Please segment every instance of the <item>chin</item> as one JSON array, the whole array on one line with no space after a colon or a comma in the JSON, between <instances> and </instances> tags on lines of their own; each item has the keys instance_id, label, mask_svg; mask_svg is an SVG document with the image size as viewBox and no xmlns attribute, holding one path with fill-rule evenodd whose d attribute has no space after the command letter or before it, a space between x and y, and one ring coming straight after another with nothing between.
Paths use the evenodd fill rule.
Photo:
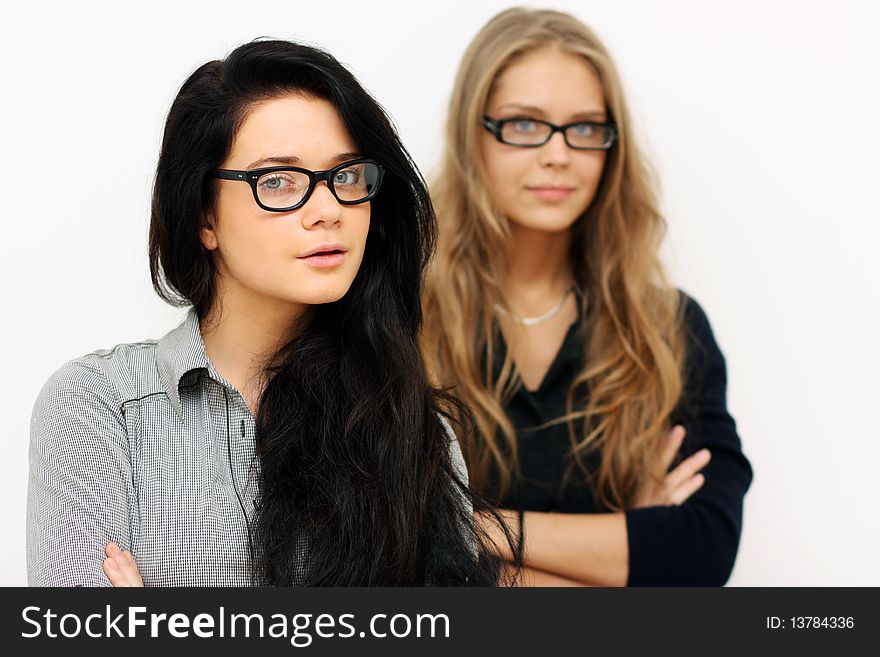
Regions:
<instances>
[{"instance_id":1,"label":"chin","mask_svg":"<svg viewBox=\"0 0 880 657\"><path fill-rule=\"evenodd\" d=\"M556 213L552 214L537 212L531 216L522 219L512 218L511 222L524 229L549 233L559 233L569 230L574 224L579 216L566 213L561 216Z\"/></svg>"},{"instance_id":2,"label":"chin","mask_svg":"<svg viewBox=\"0 0 880 657\"><path fill-rule=\"evenodd\" d=\"M343 297L348 291L351 285L351 280L344 283L341 282L337 285L328 285L316 286L315 289L300 291L295 301L297 303L312 305L318 305L330 303L337 301Z\"/></svg>"}]
</instances>

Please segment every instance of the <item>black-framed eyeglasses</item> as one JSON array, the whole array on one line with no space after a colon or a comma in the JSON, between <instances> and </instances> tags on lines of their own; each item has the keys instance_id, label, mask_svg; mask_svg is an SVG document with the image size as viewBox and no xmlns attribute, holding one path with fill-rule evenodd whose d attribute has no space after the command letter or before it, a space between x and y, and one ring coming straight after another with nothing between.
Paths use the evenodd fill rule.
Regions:
<instances>
[{"instance_id":1,"label":"black-framed eyeglasses","mask_svg":"<svg viewBox=\"0 0 880 657\"><path fill-rule=\"evenodd\" d=\"M328 170L317 171L291 166L275 166L246 170L214 169L213 176L219 179L244 181L250 185L256 202L262 209L273 212L288 212L299 208L307 203L318 182L325 181L329 189L341 205L353 205L363 203L374 197L378 191L384 174L384 169L372 159L356 159L338 165Z\"/></svg>"},{"instance_id":2,"label":"black-framed eyeglasses","mask_svg":"<svg viewBox=\"0 0 880 657\"><path fill-rule=\"evenodd\" d=\"M547 143L556 132L562 132L566 143L571 148L577 150L609 150L616 140L617 132L616 124L609 122L580 121L562 125L558 125L538 119L524 118L495 119L488 116L482 116L482 124L501 143L514 146L529 148L540 147Z\"/></svg>"}]
</instances>

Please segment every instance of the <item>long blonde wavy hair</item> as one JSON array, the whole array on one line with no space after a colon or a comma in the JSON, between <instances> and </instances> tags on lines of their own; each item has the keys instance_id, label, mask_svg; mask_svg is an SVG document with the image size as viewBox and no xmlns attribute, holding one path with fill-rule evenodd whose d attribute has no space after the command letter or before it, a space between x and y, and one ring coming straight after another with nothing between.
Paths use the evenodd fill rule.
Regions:
<instances>
[{"instance_id":1,"label":"long blonde wavy hair","mask_svg":"<svg viewBox=\"0 0 880 657\"><path fill-rule=\"evenodd\" d=\"M602 83L608 115L618 126L618 141L609 152L594 202L572 227L571 263L576 282L584 292L583 323L587 343L584 366L569 387L566 415L554 422L567 422L572 442L568 474L577 466L594 486L599 503L611 511L627 507L644 481L664 476L659 457L671 414L681 395L684 362L680 294L668 284L657 253L667 226L658 209L653 179L633 140L631 124L618 75L605 47L591 30L568 13L513 8L496 15L474 38L461 61L449 106L444 162L431 188L440 226L437 254L428 275L423 342L424 352L439 384L449 386L472 411L476 426L462 440L473 484L484 492L493 467L500 495L507 491L519 467L515 429L502 408L520 384L508 349L499 376L495 373L497 322L493 305L510 308L502 292L510 242L508 222L493 203L479 149L480 120L497 77L523 54L551 45L583 57L596 71ZM598 472L590 472L585 458L592 453L600 454ZM573 407L584 394L586 407Z\"/></svg>"}]
</instances>

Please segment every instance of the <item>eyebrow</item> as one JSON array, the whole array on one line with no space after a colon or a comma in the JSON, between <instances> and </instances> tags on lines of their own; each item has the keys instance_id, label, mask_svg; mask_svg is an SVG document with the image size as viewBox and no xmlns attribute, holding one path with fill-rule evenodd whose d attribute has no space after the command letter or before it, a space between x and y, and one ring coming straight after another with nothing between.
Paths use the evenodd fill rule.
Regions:
<instances>
[{"instance_id":1,"label":"eyebrow","mask_svg":"<svg viewBox=\"0 0 880 657\"><path fill-rule=\"evenodd\" d=\"M539 117L547 115L541 108L526 104L513 102L515 103L506 103L498 107L499 112L505 109L512 109L524 111L535 115ZM570 116L570 119L577 120L581 119L585 120L602 119L606 118L606 112L603 108L602 110L592 110L575 113Z\"/></svg>"},{"instance_id":2,"label":"eyebrow","mask_svg":"<svg viewBox=\"0 0 880 657\"><path fill-rule=\"evenodd\" d=\"M297 165L301 164L301 160L297 156L289 155L273 155L258 159L247 165L246 169L250 170L262 167L268 165ZM361 158L361 154L354 152L344 152L336 155L330 159L331 164L335 165L349 160Z\"/></svg>"}]
</instances>

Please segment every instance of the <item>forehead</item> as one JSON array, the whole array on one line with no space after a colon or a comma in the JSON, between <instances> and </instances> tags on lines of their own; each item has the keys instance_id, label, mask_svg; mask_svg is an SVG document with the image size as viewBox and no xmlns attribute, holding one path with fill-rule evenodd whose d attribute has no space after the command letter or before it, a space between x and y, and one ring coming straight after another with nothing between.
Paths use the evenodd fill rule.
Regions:
<instances>
[{"instance_id":1,"label":"forehead","mask_svg":"<svg viewBox=\"0 0 880 657\"><path fill-rule=\"evenodd\" d=\"M496 78L488 100L488 109L497 109L506 104L526 105L544 109L550 114L561 114L566 116L577 113L605 111L605 99L601 81L594 67L583 56L563 51L552 45L534 50L516 59Z\"/></svg>"},{"instance_id":2,"label":"forehead","mask_svg":"<svg viewBox=\"0 0 880 657\"><path fill-rule=\"evenodd\" d=\"M248 162L272 156L295 156L306 166L321 167L340 152L356 151L352 138L333 105L324 99L296 94L291 94L259 102L250 108L234 139L227 162L229 166L245 166Z\"/></svg>"}]
</instances>

